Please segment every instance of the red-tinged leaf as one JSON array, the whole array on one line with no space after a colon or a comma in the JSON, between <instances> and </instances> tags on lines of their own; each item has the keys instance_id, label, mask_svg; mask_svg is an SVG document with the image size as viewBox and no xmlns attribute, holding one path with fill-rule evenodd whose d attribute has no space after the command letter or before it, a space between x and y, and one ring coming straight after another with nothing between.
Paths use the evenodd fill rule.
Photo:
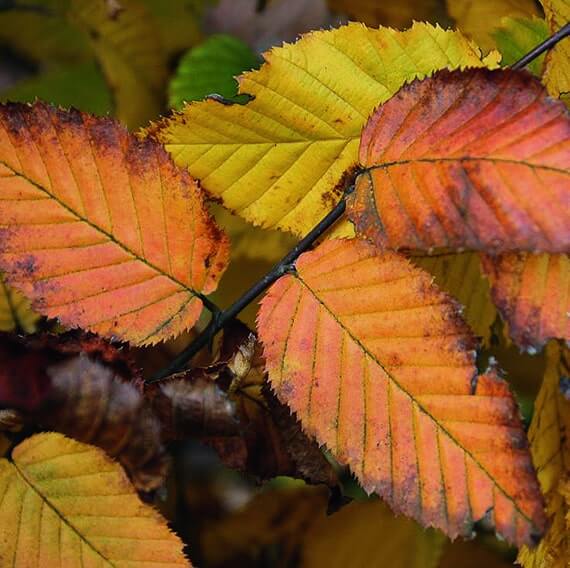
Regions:
<instances>
[{"instance_id":1,"label":"red-tinged leaf","mask_svg":"<svg viewBox=\"0 0 570 568\"><path fill-rule=\"evenodd\" d=\"M175 335L192 326L199 316L202 305L199 294L213 291L227 263L228 253L227 241L208 215L196 182L185 172L175 166L160 145L149 140L140 141L111 119L94 117L74 110L59 110L41 103L31 106L15 104L0 105L0 268L6 271L7 280L32 300L34 309L50 317L56 317L67 327L79 327L139 344L155 343Z\"/></svg>"},{"instance_id":2,"label":"red-tinged leaf","mask_svg":"<svg viewBox=\"0 0 570 568\"><path fill-rule=\"evenodd\" d=\"M549 98L540 83L524 71L471 69L463 72L442 71L427 79L408 84L373 114L362 134L359 160L366 171L358 178L355 192L349 203L349 215L359 232L382 248L424 250L440 247L453 250L470 249L492 252L533 251L566 252L570 245L570 119L563 103Z\"/></svg>"},{"instance_id":3,"label":"red-tinged leaf","mask_svg":"<svg viewBox=\"0 0 570 568\"><path fill-rule=\"evenodd\" d=\"M570 341L570 260L566 254L544 254L536 255L525 253L512 253L494 257L482 254L482 265L491 282L491 293L502 317L509 325L509 333L514 342L522 348L529 351L535 351L542 348L549 339L557 338Z\"/></svg>"},{"instance_id":4,"label":"red-tinged leaf","mask_svg":"<svg viewBox=\"0 0 570 568\"><path fill-rule=\"evenodd\" d=\"M364 241L331 240L299 258L295 272L280 279L263 300L258 323L271 384L280 399L294 409L304 428L341 461L348 464L366 490L377 492L395 509L427 525L439 527L452 537L471 534L473 522L485 517L510 543L531 543L543 532L545 522L542 502L516 403L506 383L492 371L478 377L474 363L475 341L459 313L459 305L432 284L432 277L396 253L383 253Z\"/></svg>"}]
</instances>

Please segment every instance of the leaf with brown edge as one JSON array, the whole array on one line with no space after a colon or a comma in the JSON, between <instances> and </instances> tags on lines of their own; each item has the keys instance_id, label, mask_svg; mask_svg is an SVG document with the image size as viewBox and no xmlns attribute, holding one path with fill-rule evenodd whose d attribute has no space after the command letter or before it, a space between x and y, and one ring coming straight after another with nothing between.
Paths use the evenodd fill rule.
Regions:
<instances>
[{"instance_id":1,"label":"leaf with brown edge","mask_svg":"<svg viewBox=\"0 0 570 568\"><path fill-rule=\"evenodd\" d=\"M360 163L366 171L359 176L348 206L349 214L359 232L382 248L424 250L436 248L481 250L494 253L524 251L565 252L570 246L570 119L563 103L550 99L538 81L524 71L471 69L463 72L442 71L427 79L408 84L373 114L362 134L360 149Z\"/></svg>"},{"instance_id":2,"label":"leaf with brown edge","mask_svg":"<svg viewBox=\"0 0 570 568\"><path fill-rule=\"evenodd\" d=\"M0 556L3 566L26 566L32 568L42 568L80 566L128 566L134 568L147 566L186 567L191 566L183 553L183 543L168 527L165 520L151 507L143 503L120 467L97 448L80 443L55 433L44 433L28 438L14 449L11 461L0 459Z\"/></svg>"},{"instance_id":3,"label":"leaf with brown edge","mask_svg":"<svg viewBox=\"0 0 570 568\"><path fill-rule=\"evenodd\" d=\"M296 413L306 431L327 447L340 462L348 464L366 491L378 493L395 510L412 517L427 526L436 526L451 536L470 535L474 521L484 518L511 543L533 543L545 528L542 501L515 401L506 383L492 370L478 377L475 365L475 340L459 313L459 305L432 284L432 277L396 253L382 253L365 241L330 240L297 260L296 271L281 278L263 299L257 326L264 350L270 382L278 397Z\"/></svg>"},{"instance_id":4,"label":"leaf with brown edge","mask_svg":"<svg viewBox=\"0 0 570 568\"><path fill-rule=\"evenodd\" d=\"M570 260L566 254L546 254L514 253L496 256L482 255L482 265L490 280L493 299L503 319L508 323L509 335L518 346L531 352L541 349L550 338L570 340Z\"/></svg>"},{"instance_id":5,"label":"leaf with brown edge","mask_svg":"<svg viewBox=\"0 0 570 568\"><path fill-rule=\"evenodd\" d=\"M139 141L111 119L93 117L75 110L59 110L42 103L32 105L10 104L0 106L0 265L5 272L8 282L31 298L34 309L50 317L56 317L67 327L79 327L141 345L155 343L178 334L192 326L200 315L202 304L199 295L213 291L227 263L228 241L208 215L196 182L185 172L175 166L160 145L149 140Z\"/></svg>"}]
</instances>

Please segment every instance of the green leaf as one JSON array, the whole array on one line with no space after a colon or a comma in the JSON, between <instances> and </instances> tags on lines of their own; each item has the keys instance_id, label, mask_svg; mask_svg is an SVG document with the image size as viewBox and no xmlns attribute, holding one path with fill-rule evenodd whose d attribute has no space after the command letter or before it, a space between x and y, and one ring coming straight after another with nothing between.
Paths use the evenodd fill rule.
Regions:
<instances>
[{"instance_id":1,"label":"green leaf","mask_svg":"<svg viewBox=\"0 0 570 568\"><path fill-rule=\"evenodd\" d=\"M547 24L545 20L536 17L528 18L516 18L506 17L501 20L501 25L493 34L496 45L502 56L502 66L509 66L516 62L525 54L548 37L549 33ZM544 63L544 54L527 66L529 71L538 76L541 74Z\"/></svg>"},{"instance_id":2,"label":"green leaf","mask_svg":"<svg viewBox=\"0 0 570 568\"><path fill-rule=\"evenodd\" d=\"M37 98L64 107L75 106L93 114L102 115L109 113L112 109L111 93L108 88L100 70L94 62L90 62L47 71L35 77L20 82L0 94L0 102L10 101L21 102L32 102Z\"/></svg>"},{"instance_id":3,"label":"green leaf","mask_svg":"<svg viewBox=\"0 0 570 568\"><path fill-rule=\"evenodd\" d=\"M245 43L234 37L227 35L216 35L211 37L199 46L187 52L181 60L176 73L170 84L169 91L169 106L180 109L186 101L193 101L200 100L211 94L216 94L236 102L247 102L249 97L245 95L238 95L238 84L234 77L245 71L259 68L261 60Z\"/></svg>"}]
</instances>

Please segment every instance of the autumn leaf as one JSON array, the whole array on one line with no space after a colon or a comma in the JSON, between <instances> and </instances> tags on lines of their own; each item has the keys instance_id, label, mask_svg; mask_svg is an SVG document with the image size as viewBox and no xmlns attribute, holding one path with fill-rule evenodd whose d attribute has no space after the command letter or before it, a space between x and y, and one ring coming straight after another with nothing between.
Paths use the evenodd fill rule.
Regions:
<instances>
[{"instance_id":1,"label":"autumn leaf","mask_svg":"<svg viewBox=\"0 0 570 568\"><path fill-rule=\"evenodd\" d=\"M536 255L527 253L507 254L494 257L483 255L483 266L490 279L493 299L502 317L509 325L509 334L513 341L522 348L531 352L541 349L548 339L556 338L570 341L570 260L566 254L551 255L547 254Z\"/></svg>"},{"instance_id":2,"label":"autumn leaf","mask_svg":"<svg viewBox=\"0 0 570 568\"><path fill-rule=\"evenodd\" d=\"M504 66L509 66L516 62L524 55L529 52L536 46L543 42L549 35L548 28L545 20L536 17L528 18L514 18L506 17L501 20L501 24L493 33L493 37L495 41L496 47L502 56L501 64ZM541 55L532 61L526 68L535 75L540 76L544 65L545 56Z\"/></svg>"},{"instance_id":3,"label":"autumn leaf","mask_svg":"<svg viewBox=\"0 0 570 568\"><path fill-rule=\"evenodd\" d=\"M190 566L182 551L182 542L168 528L164 519L151 507L142 503L120 467L106 456L101 450L74 441L56 433L37 434L23 442L12 451L12 461L0 459L0 557L5 565L18 566L42 567L79 565L114 566L127 565L135 567L152 565L171 566Z\"/></svg>"},{"instance_id":4,"label":"autumn leaf","mask_svg":"<svg viewBox=\"0 0 570 568\"><path fill-rule=\"evenodd\" d=\"M0 331L14 331L18 330L27 333L33 333L36 328L36 324L39 317L31 308L30 303L22 294L8 286L5 282L3 277L0 274Z\"/></svg>"},{"instance_id":5,"label":"autumn leaf","mask_svg":"<svg viewBox=\"0 0 570 568\"><path fill-rule=\"evenodd\" d=\"M534 0L446 0L449 13L456 22L458 28L467 35L473 39L486 51L495 47L492 37L493 29L493 24L497 25L506 16L524 18L540 15Z\"/></svg>"},{"instance_id":6,"label":"autumn leaf","mask_svg":"<svg viewBox=\"0 0 570 568\"><path fill-rule=\"evenodd\" d=\"M212 292L227 262L228 252L227 240L207 215L196 183L184 172L176 168L161 147L152 141L139 141L110 119L99 119L74 110L64 111L37 102L34 106L15 104L0 106L0 222L3 226L1 236L0 266L6 273L7 281L32 299L34 309L50 317L56 317L67 327L78 327L141 345L155 343L178 334L195 324L201 310L200 294ZM42 205L30 207L32 201Z\"/></svg>"},{"instance_id":7,"label":"autumn leaf","mask_svg":"<svg viewBox=\"0 0 570 568\"><path fill-rule=\"evenodd\" d=\"M411 25L415 21L433 21L435 15L439 15L440 9L438 0L401 0L397 3L378 2L374 0L329 0L328 4L332 10L346 15L352 20L360 21L371 27L384 26L403 29Z\"/></svg>"},{"instance_id":8,"label":"autumn leaf","mask_svg":"<svg viewBox=\"0 0 570 568\"><path fill-rule=\"evenodd\" d=\"M327 214L338 199L340 190L334 188L345 172L356 164L361 131L369 115L378 104L387 100L407 81L430 74L436 69L497 64L497 53L482 60L479 50L460 34L417 22L410 30L401 33L391 29L369 29L360 24L351 24L334 30L313 32L304 36L295 44L272 49L264 55L266 62L260 70L244 74L239 79L239 93L255 96L248 104L227 106L211 100L187 105L183 111L150 127L145 133L165 144L177 164L185 166L213 196L221 198L225 206L256 225L287 230L302 236ZM345 223L338 234L353 235L352 229Z\"/></svg>"},{"instance_id":9,"label":"autumn leaf","mask_svg":"<svg viewBox=\"0 0 570 568\"><path fill-rule=\"evenodd\" d=\"M561 41L553 48L549 52L546 57L546 65L543 80L550 94L555 97L565 94L570 93L570 47L567 40ZM570 0L540 0L545 12L547 22L551 33L555 32L570 21Z\"/></svg>"},{"instance_id":10,"label":"autumn leaf","mask_svg":"<svg viewBox=\"0 0 570 568\"><path fill-rule=\"evenodd\" d=\"M320 568L326 565L329 568L379 568L385 566L392 568L437 568L445 539L443 534L434 530L422 530L415 522L394 515L385 504L377 500L351 503L333 515L320 519L310 527L304 542L302 558L302 568Z\"/></svg>"},{"instance_id":11,"label":"autumn leaf","mask_svg":"<svg viewBox=\"0 0 570 568\"><path fill-rule=\"evenodd\" d=\"M131 129L139 127L159 115L162 108L162 89L166 76L166 60L159 35L149 11L140 0L121 0L121 11L113 18L109 16L104 2L88 0L72 0L68 17L88 34L91 46L113 92L116 106L116 116Z\"/></svg>"},{"instance_id":12,"label":"autumn leaf","mask_svg":"<svg viewBox=\"0 0 570 568\"><path fill-rule=\"evenodd\" d=\"M438 287L447 292L458 301L464 308L462 315L477 337L482 338L484 345L489 345L491 334L491 327L497 316L496 309L491 299L488 281L482 275L479 256L477 253L463 253L459 254L440 254L429 256L414 256L409 259L414 263L434 276L434 281Z\"/></svg>"},{"instance_id":13,"label":"autumn leaf","mask_svg":"<svg viewBox=\"0 0 570 568\"><path fill-rule=\"evenodd\" d=\"M356 190L349 201L348 213L358 232L370 239L380 248L430 250L434 248L483 250L488 252L529 251L564 252L570 247L570 210L568 206L568 185L570 181L570 118L563 104L549 98L540 83L528 74L506 70L474 70L463 72L440 72L430 78L407 85L392 99L379 108L369 121L362 135L360 161L365 171L356 181Z\"/></svg>"},{"instance_id":14,"label":"autumn leaf","mask_svg":"<svg viewBox=\"0 0 570 568\"><path fill-rule=\"evenodd\" d=\"M202 99L209 95L219 95L225 99L237 102L247 102L248 97L237 96L237 82L234 77L245 71L259 67L260 61L257 55L244 43L238 39L228 35L217 35L209 38L203 43L187 52L181 59L176 72L169 85L169 103L172 108L181 108L186 101L194 101Z\"/></svg>"},{"instance_id":15,"label":"autumn leaf","mask_svg":"<svg viewBox=\"0 0 570 568\"><path fill-rule=\"evenodd\" d=\"M545 497L550 525L545 537L535 549L522 548L517 559L525 568L566 568L570 552L570 533L567 526L570 505L564 492L567 474L570 470L570 443L567 436L570 431L570 401L566 400L560 391L559 384L560 377L569 375L568 361L561 357L561 347L552 342L546 349L547 366L542 385L536 400L534 413L529 432L533 460L536 465L538 478Z\"/></svg>"},{"instance_id":16,"label":"autumn leaf","mask_svg":"<svg viewBox=\"0 0 570 568\"><path fill-rule=\"evenodd\" d=\"M434 286L430 275L414 267L397 253L382 253L363 240L331 240L299 258L295 272L280 279L263 300L257 323L271 383L278 397L296 413L306 431L327 447L340 462L348 464L366 491L378 493L396 511L415 518L424 525L439 527L450 536L470 535L474 521L484 518L511 543L531 543L544 529L542 503L516 404L505 382L492 370L478 377L474 363L476 342L459 314L458 304Z\"/></svg>"}]
</instances>

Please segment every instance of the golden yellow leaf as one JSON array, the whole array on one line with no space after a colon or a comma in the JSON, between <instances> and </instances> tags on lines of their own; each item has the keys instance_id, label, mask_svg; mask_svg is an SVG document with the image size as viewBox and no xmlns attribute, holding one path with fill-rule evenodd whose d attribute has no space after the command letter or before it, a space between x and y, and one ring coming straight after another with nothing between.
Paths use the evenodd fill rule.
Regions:
<instances>
[{"instance_id":1,"label":"golden yellow leaf","mask_svg":"<svg viewBox=\"0 0 570 568\"><path fill-rule=\"evenodd\" d=\"M150 127L146 132L163 143L179 165L185 165L207 191L220 198L225 206L258 226L288 230L302 236L321 219L338 199L340 190L336 187L345 171L357 163L360 132L372 110L391 97L406 81L429 74L437 69L470 66L496 66L499 54L493 53L483 60L479 49L458 32L445 31L437 26L416 23L408 31L400 32L390 29L372 29L354 23L334 30L313 32L302 37L297 43L273 49L265 54L266 63L258 70L240 76L240 92L256 96L249 104L227 106L211 100L188 104L183 111ZM352 229L346 222L339 234L352 235Z\"/></svg>"},{"instance_id":2,"label":"golden yellow leaf","mask_svg":"<svg viewBox=\"0 0 570 568\"><path fill-rule=\"evenodd\" d=\"M147 7L139 0L121 0L121 9L114 17L110 17L104 2L88 0L72 0L69 18L88 34L92 48L114 94L116 109L115 115L131 129L139 127L159 115L162 108L163 98L162 88L166 77L166 59L158 30Z\"/></svg>"},{"instance_id":3,"label":"golden yellow leaf","mask_svg":"<svg viewBox=\"0 0 570 568\"><path fill-rule=\"evenodd\" d=\"M539 481L546 500L547 510L551 525L541 543L534 549L523 547L519 554L518 561L526 568L567 568L570 555L570 532L567 525L567 517L570 512L569 504L563 493L565 489L565 478L570 470L570 441L567 436L570 431L570 402L560 393L560 377L569 375L568 362L561 353L561 347L551 342L546 349L547 366L541 389L536 399L534 415L529 431L531 450Z\"/></svg>"},{"instance_id":4,"label":"golden yellow leaf","mask_svg":"<svg viewBox=\"0 0 570 568\"><path fill-rule=\"evenodd\" d=\"M413 21L434 21L433 17L437 14L440 2L436 0L400 0L396 2L380 2L376 0L329 0L328 4L333 11L346 15L352 20L358 20L370 26L377 26L381 25L399 28L403 28L411 25Z\"/></svg>"},{"instance_id":5,"label":"golden yellow leaf","mask_svg":"<svg viewBox=\"0 0 570 568\"><path fill-rule=\"evenodd\" d=\"M436 568L446 538L441 532L431 529L425 530L411 520L395 516L383 502L375 500L360 502L353 502L334 515L324 518L310 527L304 544L302 568L344 568L350 566L350 568Z\"/></svg>"},{"instance_id":6,"label":"golden yellow leaf","mask_svg":"<svg viewBox=\"0 0 570 568\"><path fill-rule=\"evenodd\" d=\"M539 16L540 14L533 0L447 0L448 12L455 21L458 28L480 45L483 49L488 51L495 46L492 36L494 28L500 25L501 19L506 16L515 17L526 17Z\"/></svg>"},{"instance_id":7,"label":"golden yellow leaf","mask_svg":"<svg viewBox=\"0 0 570 568\"><path fill-rule=\"evenodd\" d=\"M31 309L30 302L18 291L10 287L5 283L4 279L0 274L0 331L12 331L16 330L28 333L33 333L36 328L36 323L40 316Z\"/></svg>"},{"instance_id":8,"label":"golden yellow leaf","mask_svg":"<svg viewBox=\"0 0 570 568\"><path fill-rule=\"evenodd\" d=\"M12 454L13 461L0 460L0 557L3 566L38 568L81 566L135 567L152 566L190 566L182 551L182 542L167 526L165 520L151 507L142 503L120 466L95 447L82 444L54 432L34 435L16 447Z\"/></svg>"},{"instance_id":9,"label":"golden yellow leaf","mask_svg":"<svg viewBox=\"0 0 570 568\"><path fill-rule=\"evenodd\" d=\"M560 95L570 92L570 43L567 39L558 43L546 56L546 67L543 77L543 81L551 95L555 97L560 97ZM552 34L557 31L564 25L570 21L570 0L540 0L545 12L547 22Z\"/></svg>"},{"instance_id":10,"label":"golden yellow leaf","mask_svg":"<svg viewBox=\"0 0 570 568\"><path fill-rule=\"evenodd\" d=\"M477 336L481 337L484 343L488 345L491 333L491 327L497 316L495 307L491 299L488 280L482 277L479 255L475 253L461 253L459 254L444 254L431 256L415 257L410 258L416 265L431 273L434 277L436 284L449 293L464 306L463 316Z\"/></svg>"}]
</instances>

